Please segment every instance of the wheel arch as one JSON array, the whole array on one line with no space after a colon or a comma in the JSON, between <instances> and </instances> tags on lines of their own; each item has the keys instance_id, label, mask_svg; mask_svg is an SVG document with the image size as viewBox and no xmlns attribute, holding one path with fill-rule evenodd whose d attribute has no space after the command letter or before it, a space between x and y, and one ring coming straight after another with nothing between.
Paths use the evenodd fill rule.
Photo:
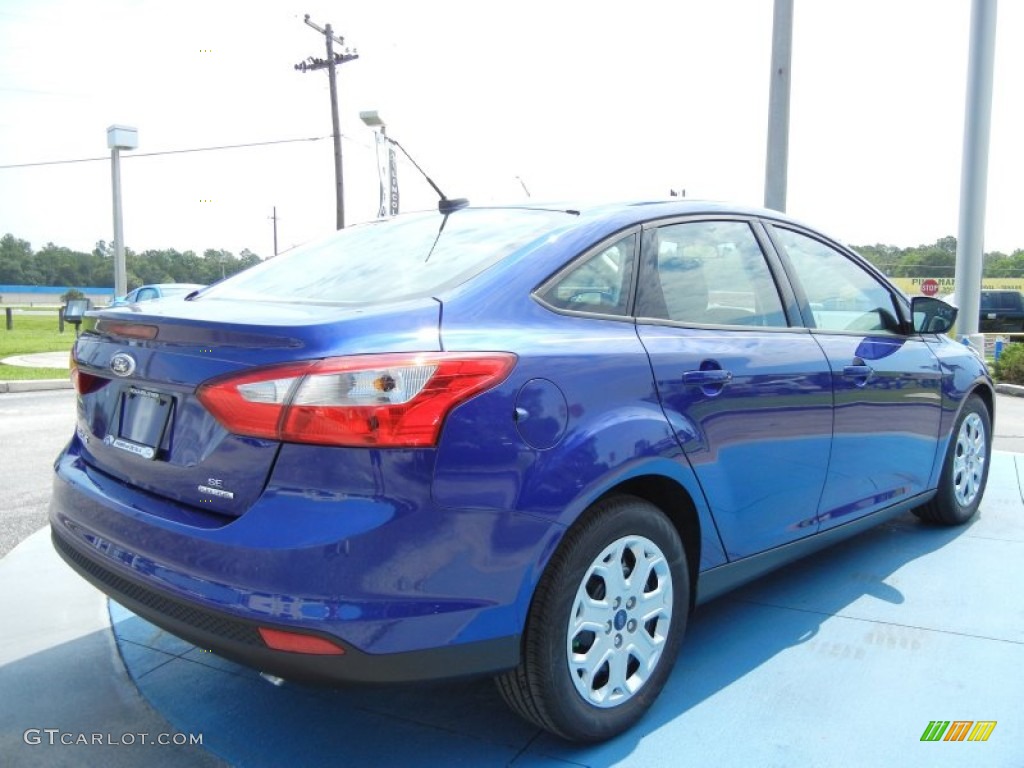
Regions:
<instances>
[{"instance_id":1,"label":"wheel arch","mask_svg":"<svg viewBox=\"0 0 1024 768\"><path fill-rule=\"evenodd\" d=\"M689 604L691 611L695 604L696 589L703 547L701 525L696 504L687 489L674 480L663 475L644 475L630 478L610 489L594 502L618 495L630 495L647 501L660 509L668 518L679 534L687 560L690 586Z\"/></svg>"},{"instance_id":2,"label":"wheel arch","mask_svg":"<svg viewBox=\"0 0 1024 768\"><path fill-rule=\"evenodd\" d=\"M695 605L699 572L728 561L715 525L696 478L688 468L664 459L659 459L634 468L601 487L578 497L559 522L564 525L557 536L543 549L532 572L523 586L528 596L525 601L521 618L524 623L532 605L537 587L568 532L593 505L615 496L633 496L651 503L664 513L679 535L686 555L690 585L689 605L691 610Z\"/></svg>"},{"instance_id":3,"label":"wheel arch","mask_svg":"<svg viewBox=\"0 0 1024 768\"><path fill-rule=\"evenodd\" d=\"M988 411L990 420L994 426L995 418L995 397L993 389L987 382L979 381L967 392L964 402L972 395L978 395L985 405ZM962 402L957 414L964 407Z\"/></svg>"},{"instance_id":4,"label":"wheel arch","mask_svg":"<svg viewBox=\"0 0 1024 768\"><path fill-rule=\"evenodd\" d=\"M949 447L950 442L954 439L953 428L960 416L961 412L972 395L976 395L981 399L989 414L990 426L994 429L995 419L995 394L994 389L990 382L982 378L978 378L968 386L959 390L958 395L954 400L948 393L944 398L944 405L934 463L929 481L929 488L935 488L939 481L946 453Z\"/></svg>"}]
</instances>

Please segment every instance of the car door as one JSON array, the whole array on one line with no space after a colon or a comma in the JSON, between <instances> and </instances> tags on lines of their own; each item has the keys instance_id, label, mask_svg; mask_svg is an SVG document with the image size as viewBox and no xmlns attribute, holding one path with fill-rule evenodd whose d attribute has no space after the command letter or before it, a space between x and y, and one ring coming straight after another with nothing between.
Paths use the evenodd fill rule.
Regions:
<instances>
[{"instance_id":1,"label":"car door","mask_svg":"<svg viewBox=\"0 0 1024 768\"><path fill-rule=\"evenodd\" d=\"M923 337L913 334L901 319L901 311L892 289L849 253L808 232L776 224L769 229L796 287L807 323L831 365L835 403L834 437L827 479L818 515L823 530L910 498L926 489L935 462L941 413L940 366Z\"/></svg>"},{"instance_id":2,"label":"car door","mask_svg":"<svg viewBox=\"0 0 1024 768\"><path fill-rule=\"evenodd\" d=\"M831 373L824 353L807 329L792 326L788 316L799 316L793 294L785 284L774 256L765 255L763 230L757 222L743 219L701 218L651 225L645 229L637 289L637 331L649 355L661 404L701 484L729 558L741 558L815 533L817 509L827 473L832 427Z\"/></svg>"}]
</instances>

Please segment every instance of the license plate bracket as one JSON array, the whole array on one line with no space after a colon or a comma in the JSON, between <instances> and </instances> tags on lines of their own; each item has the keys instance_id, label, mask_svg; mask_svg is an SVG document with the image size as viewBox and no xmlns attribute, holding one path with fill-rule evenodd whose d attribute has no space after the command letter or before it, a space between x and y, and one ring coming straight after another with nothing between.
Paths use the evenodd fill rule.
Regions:
<instances>
[{"instance_id":1,"label":"license plate bracket","mask_svg":"<svg viewBox=\"0 0 1024 768\"><path fill-rule=\"evenodd\" d=\"M148 450L144 451L129 451L147 458L154 458L159 450L172 412L173 397L165 394L132 386L122 393L121 416L118 432L119 439Z\"/></svg>"}]
</instances>

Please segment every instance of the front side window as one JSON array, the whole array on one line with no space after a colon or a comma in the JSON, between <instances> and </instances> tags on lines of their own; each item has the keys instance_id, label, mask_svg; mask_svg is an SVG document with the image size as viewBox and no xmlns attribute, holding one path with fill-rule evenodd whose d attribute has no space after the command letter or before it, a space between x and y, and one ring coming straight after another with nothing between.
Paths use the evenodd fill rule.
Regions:
<instances>
[{"instance_id":1,"label":"front side window","mask_svg":"<svg viewBox=\"0 0 1024 768\"><path fill-rule=\"evenodd\" d=\"M798 232L776 226L774 231L777 239L784 249L807 298L813 318L813 327L830 331L883 331L898 332L900 328L892 294L869 272L846 255L825 243Z\"/></svg>"},{"instance_id":2,"label":"front side window","mask_svg":"<svg viewBox=\"0 0 1024 768\"><path fill-rule=\"evenodd\" d=\"M744 221L691 221L655 229L646 241L640 274L637 316L681 323L767 327L787 327L787 322L775 283L763 253L750 226Z\"/></svg>"}]
</instances>

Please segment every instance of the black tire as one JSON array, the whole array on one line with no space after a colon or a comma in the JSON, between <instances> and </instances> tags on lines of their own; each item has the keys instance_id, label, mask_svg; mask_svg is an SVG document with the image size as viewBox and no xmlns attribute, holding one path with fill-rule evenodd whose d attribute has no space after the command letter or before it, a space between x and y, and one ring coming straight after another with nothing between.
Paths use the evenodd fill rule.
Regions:
<instances>
[{"instance_id":1,"label":"black tire","mask_svg":"<svg viewBox=\"0 0 1024 768\"><path fill-rule=\"evenodd\" d=\"M919 518L930 523L949 526L966 524L976 513L986 486L991 454L991 419L985 403L976 395L970 395L965 403L953 427L950 442L944 462L936 496L929 502L913 511Z\"/></svg>"},{"instance_id":2,"label":"black tire","mask_svg":"<svg viewBox=\"0 0 1024 768\"><path fill-rule=\"evenodd\" d=\"M596 503L568 531L541 578L528 613L520 665L495 680L505 702L523 718L567 740L586 742L603 741L625 731L640 719L660 693L672 669L684 633L690 601L690 582L685 553L678 532L658 507L633 496L618 496ZM589 627L601 626L604 632L581 628L570 630L571 619ZM603 660L593 665L589 679L582 667ZM613 579L622 578L619 583L605 579L603 571ZM625 685L616 685L613 679L625 681Z\"/></svg>"}]
</instances>

